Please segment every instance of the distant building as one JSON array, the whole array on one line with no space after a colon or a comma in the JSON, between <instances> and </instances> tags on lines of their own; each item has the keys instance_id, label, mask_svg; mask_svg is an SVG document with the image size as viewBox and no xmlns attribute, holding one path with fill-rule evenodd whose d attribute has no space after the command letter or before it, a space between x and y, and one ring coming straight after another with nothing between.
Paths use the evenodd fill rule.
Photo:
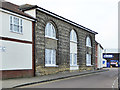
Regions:
<instances>
[{"instance_id":1,"label":"distant building","mask_svg":"<svg viewBox=\"0 0 120 90\"><path fill-rule=\"evenodd\" d=\"M29 77L34 76L34 40L33 42L34 36L34 25L35 19L29 15L24 13L20 10L19 11L19 6L16 5L9 2L3 1L2 3L0 0L0 61L1 59L0 66L0 78L4 79L7 78L24 77Z\"/></svg>"},{"instance_id":2,"label":"distant building","mask_svg":"<svg viewBox=\"0 0 120 90\"><path fill-rule=\"evenodd\" d=\"M100 46L102 45L97 42L96 43L96 52L95 59L96 57L95 63L96 69L100 69L104 67L106 67L106 60L103 59L103 52L104 50L102 46Z\"/></svg>"},{"instance_id":3,"label":"distant building","mask_svg":"<svg viewBox=\"0 0 120 90\"><path fill-rule=\"evenodd\" d=\"M108 68L112 67L116 67L120 66L119 63L120 53L119 52L120 50L118 49L104 49L103 58L107 60L107 67L110 67Z\"/></svg>"}]
</instances>

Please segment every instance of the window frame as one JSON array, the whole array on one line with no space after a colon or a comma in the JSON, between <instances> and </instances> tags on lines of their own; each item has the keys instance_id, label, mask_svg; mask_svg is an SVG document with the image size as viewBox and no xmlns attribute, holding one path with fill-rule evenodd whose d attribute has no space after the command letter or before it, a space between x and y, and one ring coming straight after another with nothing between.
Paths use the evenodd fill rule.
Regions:
<instances>
[{"instance_id":1,"label":"window frame","mask_svg":"<svg viewBox=\"0 0 120 90\"><path fill-rule=\"evenodd\" d=\"M70 66L78 66L77 63L77 53L70 53ZM75 61L75 57L76 55L76 59ZM75 63L74 64L74 62L75 62Z\"/></svg>"},{"instance_id":2,"label":"window frame","mask_svg":"<svg viewBox=\"0 0 120 90\"><path fill-rule=\"evenodd\" d=\"M54 49L45 49L45 65L47 67L57 67L56 62L56 50ZM49 55L50 56L46 55L47 52L46 51L49 51ZM49 63L50 60L51 63ZM47 58L46 59L46 57L47 57ZM49 57L49 58L48 59L48 57ZM53 62L54 62L54 63L53 64Z\"/></svg>"},{"instance_id":3,"label":"window frame","mask_svg":"<svg viewBox=\"0 0 120 90\"><path fill-rule=\"evenodd\" d=\"M91 54L86 54L86 66L92 66L91 64L92 60L91 62L92 56Z\"/></svg>"},{"instance_id":4,"label":"window frame","mask_svg":"<svg viewBox=\"0 0 120 90\"><path fill-rule=\"evenodd\" d=\"M72 29L70 33L70 42L78 43L77 42L77 32L76 34L75 30Z\"/></svg>"},{"instance_id":5,"label":"window frame","mask_svg":"<svg viewBox=\"0 0 120 90\"><path fill-rule=\"evenodd\" d=\"M21 18L14 16L10 15L9 18L9 28L10 32L13 32L19 34L23 34L23 22L22 18ZM16 27L16 31L15 29Z\"/></svg>"},{"instance_id":6,"label":"window frame","mask_svg":"<svg viewBox=\"0 0 120 90\"><path fill-rule=\"evenodd\" d=\"M86 66L92 66L92 54L90 54L86 53ZM86 38L86 47L91 48L92 48L91 38L88 36Z\"/></svg>"},{"instance_id":7,"label":"window frame","mask_svg":"<svg viewBox=\"0 0 120 90\"><path fill-rule=\"evenodd\" d=\"M56 30L54 26L51 22L48 22L45 27L45 37L53 39L58 40L56 37ZM50 26L47 25L51 24L50 25Z\"/></svg>"},{"instance_id":8,"label":"window frame","mask_svg":"<svg viewBox=\"0 0 120 90\"><path fill-rule=\"evenodd\" d=\"M92 47L91 40L89 36L87 36L86 41L86 46L88 47ZM90 42L90 46L89 44Z\"/></svg>"}]
</instances>

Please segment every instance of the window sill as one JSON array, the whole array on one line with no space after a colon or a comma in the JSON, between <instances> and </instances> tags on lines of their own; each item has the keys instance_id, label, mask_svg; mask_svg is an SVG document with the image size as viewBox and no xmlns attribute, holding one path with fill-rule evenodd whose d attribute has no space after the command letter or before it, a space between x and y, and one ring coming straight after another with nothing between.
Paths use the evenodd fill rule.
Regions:
<instances>
[{"instance_id":1,"label":"window sill","mask_svg":"<svg viewBox=\"0 0 120 90\"><path fill-rule=\"evenodd\" d=\"M85 65L88 67L94 66L92 65Z\"/></svg>"},{"instance_id":2,"label":"window sill","mask_svg":"<svg viewBox=\"0 0 120 90\"><path fill-rule=\"evenodd\" d=\"M58 67L58 65L45 65L45 67Z\"/></svg>"},{"instance_id":3,"label":"window sill","mask_svg":"<svg viewBox=\"0 0 120 90\"><path fill-rule=\"evenodd\" d=\"M46 38L55 39L53 40L57 40L59 39L48 36L45 36Z\"/></svg>"},{"instance_id":4,"label":"window sill","mask_svg":"<svg viewBox=\"0 0 120 90\"><path fill-rule=\"evenodd\" d=\"M12 31L10 30L11 33L20 34L18 35L23 35L23 33Z\"/></svg>"},{"instance_id":5,"label":"window sill","mask_svg":"<svg viewBox=\"0 0 120 90\"><path fill-rule=\"evenodd\" d=\"M93 48L90 46L86 45L86 47Z\"/></svg>"},{"instance_id":6,"label":"window sill","mask_svg":"<svg viewBox=\"0 0 120 90\"><path fill-rule=\"evenodd\" d=\"M73 66L74 67L78 67L80 65L69 65L72 67Z\"/></svg>"}]
</instances>

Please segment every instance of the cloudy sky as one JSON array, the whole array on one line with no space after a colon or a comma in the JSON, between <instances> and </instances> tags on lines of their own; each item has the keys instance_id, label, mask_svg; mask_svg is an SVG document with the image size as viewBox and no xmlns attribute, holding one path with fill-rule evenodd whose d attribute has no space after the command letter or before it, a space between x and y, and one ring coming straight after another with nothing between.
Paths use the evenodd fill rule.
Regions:
<instances>
[{"instance_id":1,"label":"cloudy sky","mask_svg":"<svg viewBox=\"0 0 120 90\"><path fill-rule=\"evenodd\" d=\"M37 5L43 8L53 12L57 14L73 21L88 28L97 32L99 33L96 36L96 41L100 43L104 48L117 48L118 46L118 1L120 0L6 0L19 5L24 4L28 4Z\"/></svg>"}]
</instances>

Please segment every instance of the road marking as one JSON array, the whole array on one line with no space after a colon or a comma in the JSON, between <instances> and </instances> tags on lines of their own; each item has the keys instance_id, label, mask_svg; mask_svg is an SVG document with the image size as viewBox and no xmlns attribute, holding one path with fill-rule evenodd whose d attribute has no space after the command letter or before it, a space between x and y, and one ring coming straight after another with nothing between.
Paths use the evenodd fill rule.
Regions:
<instances>
[{"instance_id":1,"label":"road marking","mask_svg":"<svg viewBox=\"0 0 120 90\"><path fill-rule=\"evenodd\" d=\"M61 79L51 81L40 83L30 85L18 87L20 88L24 88L36 86L40 85L45 84L56 82L65 80L72 79L80 77L83 77L93 75L101 73L99 72L97 73L95 73L84 75L72 77Z\"/></svg>"},{"instance_id":2,"label":"road marking","mask_svg":"<svg viewBox=\"0 0 120 90\"><path fill-rule=\"evenodd\" d=\"M118 79L118 76L114 81L112 87L113 89L114 87L115 83Z\"/></svg>"}]
</instances>

